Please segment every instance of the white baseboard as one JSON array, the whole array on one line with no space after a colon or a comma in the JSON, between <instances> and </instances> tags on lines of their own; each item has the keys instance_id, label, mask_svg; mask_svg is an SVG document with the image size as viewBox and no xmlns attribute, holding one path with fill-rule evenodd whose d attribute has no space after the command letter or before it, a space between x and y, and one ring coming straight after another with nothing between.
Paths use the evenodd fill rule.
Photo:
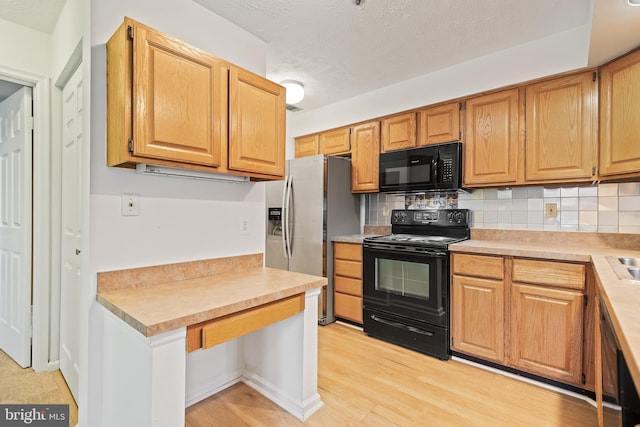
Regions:
<instances>
[{"instance_id":1,"label":"white baseboard","mask_svg":"<svg viewBox=\"0 0 640 427\"><path fill-rule=\"evenodd\" d=\"M263 378L249 372L245 372L242 377L243 382L296 417L301 420L304 421L324 405L321 400L320 396L317 392L310 398L301 402L297 402L293 399L283 394L274 386Z\"/></svg>"},{"instance_id":2,"label":"white baseboard","mask_svg":"<svg viewBox=\"0 0 640 427\"><path fill-rule=\"evenodd\" d=\"M241 381L242 380L241 376L239 372L232 374L232 378L222 383L210 384L200 387L196 389L192 389L187 391L185 407L188 407L205 399Z\"/></svg>"}]
</instances>

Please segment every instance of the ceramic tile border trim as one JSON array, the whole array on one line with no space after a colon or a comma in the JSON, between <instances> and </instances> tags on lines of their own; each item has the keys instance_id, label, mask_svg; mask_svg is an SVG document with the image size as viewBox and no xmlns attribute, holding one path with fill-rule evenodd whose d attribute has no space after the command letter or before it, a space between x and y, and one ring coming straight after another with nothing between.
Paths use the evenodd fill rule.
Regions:
<instances>
[{"instance_id":1,"label":"ceramic tile border trim","mask_svg":"<svg viewBox=\"0 0 640 427\"><path fill-rule=\"evenodd\" d=\"M391 232L391 226L389 225L364 225L364 234L374 234L383 235L390 234Z\"/></svg>"},{"instance_id":2,"label":"ceramic tile border trim","mask_svg":"<svg viewBox=\"0 0 640 427\"><path fill-rule=\"evenodd\" d=\"M128 269L105 272L99 272L97 278L98 293L149 286L170 282L196 278L243 270L263 266L263 253L210 259L186 262Z\"/></svg>"},{"instance_id":3,"label":"ceramic tile border trim","mask_svg":"<svg viewBox=\"0 0 640 427\"><path fill-rule=\"evenodd\" d=\"M637 250L640 249L640 234L579 232L542 231L509 230L493 229L483 229L471 228L471 239L480 240L505 241L538 244L546 244L552 246L567 246L629 249Z\"/></svg>"}]
</instances>

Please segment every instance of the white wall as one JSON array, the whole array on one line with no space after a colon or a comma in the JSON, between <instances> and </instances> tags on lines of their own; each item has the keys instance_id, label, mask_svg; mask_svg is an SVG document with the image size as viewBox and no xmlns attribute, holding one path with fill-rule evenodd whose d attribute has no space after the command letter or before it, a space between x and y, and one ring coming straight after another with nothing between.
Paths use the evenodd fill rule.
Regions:
<instances>
[{"instance_id":1,"label":"white wall","mask_svg":"<svg viewBox=\"0 0 640 427\"><path fill-rule=\"evenodd\" d=\"M106 167L106 42L126 16L263 76L266 69L266 46L262 41L205 9L195 2L180 0L92 0L91 5L91 83L91 138L90 275L92 294L95 300L96 272L235 255L264 252L264 183L229 184L177 178L142 176L131 170ZM94 302L90 317L88 415L80 418L83 425L95 425L101 414L101 317ZM121 193L135 193L140 195L141 216L121 217ZM249 221L249 235L240 235L240 221L243 216Z\"/></svg>"},{"instance_id":2,"label":"white wall","mask_svg":"<svg viewBox=\"0 0 640 427\"><path fill-rule=\"evenodd\" d=\"M0 52L2 52L0 59L0 66L19 71L34 74L40 76L49 76L51 68L51 37L47 34L7 21L0 19Z\"/></svg>"},{"instance_id":3,"label":"white wall","mask_svg":"<svg viewBox=\"0 0 640 427\"><path fill-rule=\"evenodd\" d=\"M292 137L298 136L374 118L513 84L586 66L589 46L589 26L583 26L479 58L361 95L356 97L307 112L303 111L287 115L290 121L288 138L288 144L293 144Z\"/></svg>"}]
</instances>

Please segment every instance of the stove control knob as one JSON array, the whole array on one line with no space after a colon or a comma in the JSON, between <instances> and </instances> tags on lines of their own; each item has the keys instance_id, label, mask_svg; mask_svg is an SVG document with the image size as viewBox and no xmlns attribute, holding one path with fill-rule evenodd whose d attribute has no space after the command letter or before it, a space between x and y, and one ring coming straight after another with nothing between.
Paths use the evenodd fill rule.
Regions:
<instances>
[{"instance_id":1,"label":"stove control knob","mask_svg":"<svg viewBox=\"0 0 640 427\"><path fill-rule=\"evenodd\" d=\"M458 224L460 224L464 222L465 218L465 216L463 212L457 211L459 212L455 212L455 219Z\"/></svg>"}]
</instances>

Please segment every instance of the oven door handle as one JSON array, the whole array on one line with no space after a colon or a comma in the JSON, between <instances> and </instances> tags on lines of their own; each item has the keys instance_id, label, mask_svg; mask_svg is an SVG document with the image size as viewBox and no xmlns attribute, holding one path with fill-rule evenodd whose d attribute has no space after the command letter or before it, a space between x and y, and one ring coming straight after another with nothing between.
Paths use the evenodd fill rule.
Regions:
<instances>
[{"instance_id":1,"label":"oven door handle","mask_svg":"<svg viewBox=\"0 0 640 427\"><path fill-rule=\"evenodd\" d=\"M407 330L414 333L418 333L423 335L430 336L430 337L434 335L434 332L429 331L421 329L411 326L381 318L381 317L374 315L370 315L371 319L377 322L382 323L386 325L398 328Z\"/></svg>"}]
</instances>

